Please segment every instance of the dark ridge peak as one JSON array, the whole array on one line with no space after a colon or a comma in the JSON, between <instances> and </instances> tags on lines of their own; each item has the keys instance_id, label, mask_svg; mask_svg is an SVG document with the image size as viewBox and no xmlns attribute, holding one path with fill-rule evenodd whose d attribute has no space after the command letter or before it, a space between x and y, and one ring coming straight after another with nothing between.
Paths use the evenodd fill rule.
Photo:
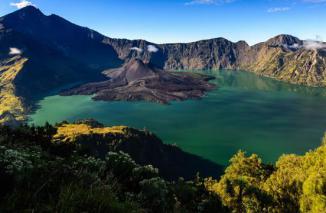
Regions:
<instances>
[{"instance_id":1,"label":"dark ridge peak","mask_svg":"<svg viewBox=\"0 0 326 213\"><path fill-rule=\"evenodd\" d=\"M27 11L34 12L38 12L42 13L40 9L32 5L31 5L24 7L16 11Z\"/></svg>"},{"instance_id":2,"label":"dark ridge peak","mask_svg":"<svg viewBox=\"0 0 326 213\"><path fill-rule=\"evenodd\" d=\"M75 44L77 40L81 41L82 40L84 41L89 39L98 41L99 42L103 40L104 36L96 31L90 29L86 27L80 26L69 21L57 15L53 14L48 16L43 14L39 9L32 6L28 6L12 13L1 18L1 23L6 29L10 29L32 37L40 41L48 44L51 43L66 41L64 42L71 44Z\"/></svg>"},{"instance_id":3,"label":"dark ridge peak","mask_svg":"<svg viewBox=\"0 0 326 213\"><path fill-rule=\"evenodd\" d=\"M170 46L170 45L174 46L172 45L186 45L200 43L215 42L221 42L233 44L233 42L225 38L221 37L217 37L217 38L204 39L195 41L187 42L171 43L164 43L156 44L148 42L150 43L148 44L151 44L159 46L166 45Z\"/></svg>"},{"instance_id":4,"label":"dark ridge peak","mask_svg":"<svg viewBox=\"0 0 326 213\"><path fill-rule=\"evenodd\" d=\"M212 40L221 40L231 42L231 41L223 37L219 37L211 39Z\"/></svg>"},{"instance_id":5,"label":"dark ridge peak","mask_svg":"<svg viewBox=\"0 0 326 213\"><path fill-rule=\"evenodd\" d=\"M40 9L39 9L34 6L30 5L15 11L7 15L4 16L10 16L19 15L20 17L25 16L45 16Z\"/></svg>"},{"instance_id":6,"label":"dark ridge peak","mask_svg":"<svg viewBox=\"0 0 326 213\"><path fill-rule=\"evenodd\" d=\"M62 19L66 21L71 23L71 22L58 15L54 14L49 14L51 15L47 16L53 19Z\"/></svg>"},{"instance_id":7,"label":"dark ridge peak","mask_svg":"<svg viewBox=\"0 0 326 213\"><path fill-rule=\"evenodd\" d=\"M241 46L248 46L249 48L249 44L245 41L243 40L239 40L241 41L236 42L236 45Z\"/></svg>"},{"instance_id":8,"label":"dark ridge peak","mask_svg":"<svg viewBox=\"0 0 326 213\"><path fill-rule=\"evenodd\" d=\"M6 27L7 28L13 28L18 25L24 26L25 24L26 28L30 23L38 23L45 19L48 16L46 16L37 8L33 6L28 6L21 9L15 11L11 13L1 17L0 19L2 22Z\"/></svg>"},{"instance_id":9,"label":"dark ridge peak","mask_svg":"<svg viewBox=\"0 0 326 213\"><path fill-rule=\"evenodd\" d=\"M76 25L67 20L55 14L47 15L46 15L39 9L33 6L27 6L3 17L4 19L12 21L17 20L26 21L22 24L24 24L28 25L30 21L41 23L45 20L50 20L68 23L74 25Z\"/></svg>"},{"instance_id":10,"label":"dark ridge peak","mask_svg":"<svg viewBox=\"0 0 326 213\"><path fill-rule=\"evenodd\" d=\"M64 18L60 16L55 14L45 15L41 10L34 6L31 5L15 11L12 13L2 17L5 19L16 19L18 18L23 21L31 21L44 23L45 20L48 21L50 20L56 23L59 23L68 24L72 26L84 28L85 30L94 31L86 27L80 26L71 22ZM30 24L24 22L25 25Z\"/></svg>"},{"instance_id":11,"label":"dark ridge peak","mask_svg":"<svg viewBox=\"0 0 326 213\"><path fill-rule=\"evenodd\" d=\"M60 16L55 14L50 14L52 15L47 16L50 20L56 23L60 23L69 25L73 27L79 27L84 29L85 30L92 31L96 32L95 31L83 26L78 25Z\"/></svg>"},{"instance_id":12,"label":"dark ridge peak","mask_svg":"<svg viewBox=\"0 0 326 213\"><path fill-rule=\"evenodd\" d=\"M282 45L287 45L300 44L303 42L300 39L294 36L285 34L280 34L282 35L278 35L268 40L267 43L269 45L279 46Z\"/></svg>"},{"instance_id":13,"label":"dark ridge peak","mask_svg":"<svg viewBox=\"0 0 326 213\"><path fill-rule=\"evenodd\" d=\"M192 43L198 43L205 42L203 43L210 42L219 42L230 43L234 43L229 40L225 38L221 37L217 37L217 38L206 39L193 42L189 42Z\"/></svg>"},{"instance_id":14,"label":"dark ridge peak","mask_svg":"<svg viewBox=\"0 0 326 213\"><path fill-rule=\"evenodd\" d=\"M5 20L13 21L17 20L24 21L23 24L28 25L30 21L41 23L45 24L44 23L45 19L46 21L50 20L58 22L70 24L75 26L79 26L75 24L56 14L46 15L39 9L34 6L27 6L23 8L22 8L2 17ZM13 24L17 24L16 22ZM83 27L81 28L85 28L87 27Z\"/></svg>"}]
</instances>

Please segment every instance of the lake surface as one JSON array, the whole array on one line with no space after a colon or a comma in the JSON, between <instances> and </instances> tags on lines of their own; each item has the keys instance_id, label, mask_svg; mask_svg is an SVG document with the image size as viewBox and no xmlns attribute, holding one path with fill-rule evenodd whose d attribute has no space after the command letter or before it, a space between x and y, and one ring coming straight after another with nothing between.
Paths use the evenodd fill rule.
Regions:
<instances>
[{"instance_id":1,"label":"lake surface","mask_svg":"<svg viewBox=\"0 0 326 213\"><path fill-rule=\"evenodd\" d=\"M326 89L305 87L301 86L291 85L255 75L251 73L238 71L212 71L208 73L217 77L212 81L218 85L217 89L211 92L201 100L192 100L181 102L174 102L170 105L163 105L145 102L98 102L92 101L90 96L72 96L68 97L54 96L47 97L39 102L39 109L30 116L30 122L40 126L47 121L51 123L59 122L63 120L73 121L77 119L88 118L94 118L107 125L125 125L138 128L146 128L155 133L166 143L176 144L184 150L221 164L226 165L231 157L240 149L250 153L258 153L265 162L274 162L282 153L294 153L301 154L320 145L326 126Z\"/></svg>"}]
</instances>

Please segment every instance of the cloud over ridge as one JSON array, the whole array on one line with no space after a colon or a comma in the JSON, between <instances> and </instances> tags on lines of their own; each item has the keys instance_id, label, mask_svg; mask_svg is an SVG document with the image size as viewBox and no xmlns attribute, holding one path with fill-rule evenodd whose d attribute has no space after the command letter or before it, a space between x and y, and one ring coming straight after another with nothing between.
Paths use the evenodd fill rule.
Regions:
<instances>
[{"instance_id":1,"label":"cloud over ridge","mask_svg":"<svg viewBox=\"0 0 326 213\"><path fill-rule=\"evenodd\" d=\"M148 52L154 52L152 53L158 52L159 49L154 45L148 45L147 48Z\"/></svg>"},{"instance_id":2,"label":"cloud over ridge","mask_svg":"<svg viewBox=\"0 0 326 213\"><path fill-rule=\"evenodd\" d=\"M22 0L19 2L13 3L15 2L10 3L10 5L17 8L18 9L19 9L29 6L36 6L31 2L26 0Z\"/></svg>"}]
</instances>

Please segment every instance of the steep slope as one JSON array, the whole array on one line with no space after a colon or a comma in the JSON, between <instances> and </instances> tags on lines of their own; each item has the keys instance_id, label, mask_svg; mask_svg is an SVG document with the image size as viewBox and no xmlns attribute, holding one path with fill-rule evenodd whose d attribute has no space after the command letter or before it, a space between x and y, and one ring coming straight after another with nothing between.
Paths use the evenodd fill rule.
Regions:
<instances>
[{"instance_id":1,"label":"steep slope","mask_svg":"<svg viewBox=\"0 0 326 213\"><path fill-rule=\"evenodd\" d=\"M274 78L296 84L301 84L311 86L326 86L326 55L325 44L321 43L315 47L310 47L306 44L310 41L304 41L289 35L279 35L265 42L250 46L246 42L242 41L235 43L222 38L206 40L190 43L156 45L143 40L137 40L131 41L123 39L112 39L108 38L104 41L113 46L122 60L130 60L137 57L145 61L150 62L161 68L168 70L221 69L237 69L251 71L258 74ZM148 51L148 45L153 45L157 48L157 52L152 52Z\"/></svg>"},{"instance_id":2,"label":"steep slope","mask_svg":"<svg viewBox=\"0 0 326 213\"><path fill-rule=\"evenodd\" d=\"M249 48L248 44L244 42L233 43L223 38L213 39L200 41L186 44L168 44L163 46L163 48L168 54L167 60L165 66L168 69L174 70L175 69L183 69L187 70L200 69L234 69L237 59L241 53L247 48Z\"/></svg>"},{"instance_id":3,"label":"steep slope","mask_svg":"<svg viewBox=\"0 0 326 213\"><path fill-rule=\"evenodd\" d=\"M217 69L234 69L238 58L240 54L250 47L246 42L242 41L234 43L223 38L219 38L188 43L164 44L158 45L142 40L136 40L116 39L106 38L104 42L111 45L117 52L120 58L124 60L129 60L133 58L140 58L146 62L149 62L162 69L169 70ZM149 51L147 47L151 45L157 48L156 52ZM133 49L136 47L138 48L137 50Z\"/></svg>"},{"instance_id":4,"label":"steep slope","mask_svg":"<svg viewBox=\"0 0 326 213\"><path fill-rule=\"evenodd\" d=\"M1 38L2 54L5 58L11 47L19 48L24 56L29 59L23 68L23 71L14 79L17 90L17 95L29 99L34 98L47 93L52 90L77 82L92 81L101 77L101 72L105 69L117 66L121 63L117 57L113 49L109 46L102 43L103 36L96 32L73 24L55 15L46 16L38 9L32 6L29 6L15 12L0 18L1 30Z\"/></svg>"},{"instance_id":5,"label":"steep slope","mask_svg":"<svg viewBox=\"0 0 326 213\"><path fill-rule=\"evenodd\" d=\"M0 123L11 125L16 125L16 121L19 122L25 120L25 110L24 105L21 99L15 95L16 91L14 86L13 81L18 74L22 69L24 64L28 59L17 56L2 61L0 64Z\"/></svg>"},{"instance_id":6,"label":"steep slope","mask_svg":"<svg viewBox=\"0 0 326 213\"><path fill-rule=\"evenodd\" d=\"M160 75L161 72L164 72L161 70L159 70L153 67L149 64L145 64L142 60L137 59L133 59L128 63L126 64L121 68L114 69L103 72L106 76L117 81L131 82L140 79L154 77Z\"/></svg>"},{"instance_id":7,"label":"steep slope","mask_svg":"<svg viewBox=\"0 0 326 213\"><path fill-rule=\"evenodd\" d=\"M44 44L60 51L65 56L85 64L92 68L103 69L117 66L121 63L112 47L109 46L102 43L104 36L94 31L84 27L78 26L56 15L52 15L46 16L38 9L32 6L29 6L1 18L0 22L6 29L10 29L28 36Z\"/></svg>"},{"instance_id":8,"label":"steep slope","mask_svg":"<svg viewBox=\"0 0 326 213\"><path fill-rule=\"evenodd\" d=\"M297 84L302 84L312 86L326 86L326 49L320 48L312 49L305 46L306 41L302 41L295 37L287 35L280 35L265 42L255 45L248 50L243 58L238 61L238 68L255 72L255 73L285 81Z\"/></svg>"},{"instance_id":9,"label":"steep slope","mask_svg":"<svg viewBox=\"0 0 326 213\"><path fill-rule=\"evenodd\" d=\"M3 120L12 120L15 124L15 119L19 121L24 120L26 113L34 100L40 98L56 88L63 87L75 82L100 79L101 75L93 70L85 67L84 65L70 58L64 56L58 51L42 44L20 33L10 30L5 29L0 31L0 82L1 104L8 106L1 109L0 116L2 118L7 117ZM17 52L10 53L12 48Z\"/></svg>"},{"instance_id":10,"label":"steep slope","mask_svg":"<svg viewBox=\"0 0 326 213\"><path fill-rule=\"evenodd\" d=\"M100 35L94 32L94 36L88 37L88 34L93 31L74 25L56 16L45 16L37 9L33 7L27 7L1 18L0 19L0 81L1 105L3 106L0 112L0 123L16 123L25 120L26 112L33 106L33 102L42 97L59 88L66 87L72 84L102 79L102 72L104 68L114 67L113 63L120 64L120 60L115 60L115 55L114 51L99 41Z\"/></svg>"}]
</instances>

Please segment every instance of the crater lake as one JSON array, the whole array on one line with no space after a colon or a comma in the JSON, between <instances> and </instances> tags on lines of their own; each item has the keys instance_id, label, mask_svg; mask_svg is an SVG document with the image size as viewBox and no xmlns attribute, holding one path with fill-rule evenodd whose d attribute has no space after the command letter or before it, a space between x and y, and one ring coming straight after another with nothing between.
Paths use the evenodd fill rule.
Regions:
<instances>
[{"instance_id":1,"label":"crater lake","mask_svg":"<svg viewBox=\"0 0 326 213\"><path fill-rule=\"evenodd\" d=\"M86 118L93 118L106 125L124 125L141 129L146 128L160 137L164 143L175 144L185 151L201 156L220 164L227 165L228 161L239 149L250 153L257 153L266 162L274 162L281 155L285 153L292 153L301 154L320 145L324 133L326 129L326 88L314 88L289 84L253 74L249 72L237 71L207 71L203 73L212 75L217 78L211 81L218 87L199 100L191 100L180 102L173 102L169 105L146 102L115 102L93 101L90 96L62 96L56 95L46 97L37 103L37 108L29 117L29 122L40 126L47 121L53 124L62 120L73 121Z\"/></svg>"}]
</instances>

